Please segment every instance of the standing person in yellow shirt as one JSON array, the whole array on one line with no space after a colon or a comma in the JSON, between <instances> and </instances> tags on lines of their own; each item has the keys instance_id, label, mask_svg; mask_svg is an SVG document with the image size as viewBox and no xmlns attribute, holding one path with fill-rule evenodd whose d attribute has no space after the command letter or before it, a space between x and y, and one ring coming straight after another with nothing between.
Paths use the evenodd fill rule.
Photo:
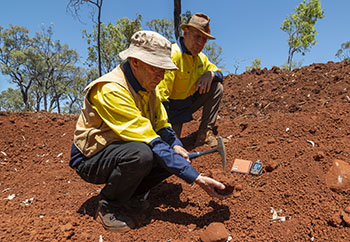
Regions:
<instances>
[{"instance_id":1,"label":"standing person in yellow shirt","mask_svg":"<svg viewBox=\"0 0 350 242\"><path fill-rule=\"evenodd\" d=\"M172 46L172 51L171 56L172 60L178 68L177 70L170 70L166 72L164 78L158 86L161 95L161 99L167 110L169 121L177 135L180 139L183 124L192 120L192 114L200 108L203 107L201 122L197 133L196 144L198 146L205 143L211 146L217 146L217 141L214 132L215 123L217 119L219 107L223 92L223 75L220 69L210 62L206 55L201 52L203 49L208 39L216 39L210 33L210 18L206 15L202 13L196 13L191 18L188 24L183 24L180 26L183 30L183 35Z\"/></svg>"},{"instance_id":2,"label":"standing person in yellow shirt","mask_svg":"<svg viewBox=\"0 0 350 242\"><path fill-rule=\"evenodd\" d=\"M95 184L105 184L100 193L100 199L95 218L108 230L122 232L136 227L138 221L131 215L147 207L147 202L143 199L150 189L168 177L173 174L190 184L195 183L211 196L221 199L227 198L217 193L215 189L225 189L223 184L211 178L201 175L191 166L186 149L183 148L181 141L177 138L168 121L167 114L155 90L159 82L163 79L165 70L178 69L170 59L171 49L171 43L163 37L155 32L149 31L138 31L132 37L130 47L118 55L127 62L119 65L112 71L92 82L86 87L86 91L83 108L77 122L71 152L70 166L76 170L77 174L87 182Z\"/></svg>"}]
</instances>

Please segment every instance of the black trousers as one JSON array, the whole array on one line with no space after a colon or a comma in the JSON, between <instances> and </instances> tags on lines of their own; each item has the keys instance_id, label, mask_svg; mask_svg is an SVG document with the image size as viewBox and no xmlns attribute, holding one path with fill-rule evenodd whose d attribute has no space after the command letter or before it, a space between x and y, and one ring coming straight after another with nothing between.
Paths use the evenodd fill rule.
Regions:
<instances>
[{"instance_id":1,"label":"black trousers","mask_svg":"<svg viewBox=\"0 0 350 242\"><path fill-rule=\"evenodd\" d=\"M212 83L210 90L204 94L200 94L198 92L194 94L194 101L190 107L190 111L192 114L198 110L203 106L201 121L200 125L198 130L202 131L206 131L208 129L214 129L217 118L218 117L220 101L221 101L223 94L223 87L222 83L216 81ZM173 130L174 130L176 134L180 139L183 123L172 123ZM169 117L171 112L171 111L167 109ZM177 114L177 116L181 116L181 114ZM171 119L169 118L169 119L171 123Z\"/></svg>"},{"instance_id":2,"label":"black trousers","mask_svg":"<svg viewBox=\"0 0 350 242\"><path fill-rule=\"evenodd\" d=\"M93 156L82 161L77 167L76 172L87 182L95 184L106 184L100 193L101 197L100 204L106 206L118 206L125 203L133 197L145 193L172 174L162 167L158 157L154 154L149 146L142 142L127 142L121 141L115 142L109 145L103 150Z\"/></svg>"}]
</instances>

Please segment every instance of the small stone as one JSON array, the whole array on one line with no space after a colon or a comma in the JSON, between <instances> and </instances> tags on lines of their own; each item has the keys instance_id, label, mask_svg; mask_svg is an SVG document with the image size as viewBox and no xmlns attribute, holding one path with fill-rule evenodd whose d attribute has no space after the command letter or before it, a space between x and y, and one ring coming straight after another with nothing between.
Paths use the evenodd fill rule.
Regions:
<instances>
[{"instance_id":1,"label":"small stone","mask_svg":"<svg viewBox=\"0 0 350 242\"><path fill-rule=\"evenodd\" d=\"M65 121L61 119L57 121L57 124L60 126L64 125Z\"/></svg>"},{"instance_id":2,"label":"small stone","mask_svg":"<svg viewBox=\"0 0 350 242\"><path fill-rule=\"evenodd\" d=\"M272 161L269 161L265 163L265 169L267 172L271 172L276 169L277 169L278 165L278 162L274 160L270 160Z\"/></svg>"},{"instance_id":3,"label":"small stone","mask_svg":"<svg viewBox=\"0 0 350 242\"><path fill-rule=\"evenodd\" d=\"M229 234L223 223L213 222L215 223L211 223L200 235L202 242L226 242L228 238Z\"/></svg>"},{"instance_id":4,"label":"small stone","mask_svg":"<svg viewBox=\"0 0 350 242\"><path fill-rule=\"evenodd\" d=\"M188 225L188 231L191 232L195 230L196 229L196 225L195 224L192 224Z\"/></svg>"},{"instance_id":5,"label":"small stone","mask_svg":"<svg viewBox=\"0 0 350 242\"><path fill-rule=\"evenodd\" d=\"M324 159L325 155L322 151L320 151L316 153L313 157L314 160L316 161L320 161Z\"/></svg>"},{"instance_id":6,"label":"small stone","mask_svg":"<svg viewBox=\"0 0 350 242\"><path fill-rule=\"evenodd\" d=\"M344 208L344 210L345 212L350 214L350 206L348 206Z\"/></svg>"},{"instance_id":7,"label":"small stone","mask_svg":"<svg viewBox=\"0 0 350 242\"><path fill-rule=\"evenodd\" d=\"M242 191L243 189L243 188L242 184L237 184L235 187L236 190L238 191Z\"/></svg>"},{"instance_id":8,"label":"small stone","mask_svg":"<svg viewBox=\"0 0 350 242\"><path fill-rule=\"evenodd\" d=\"M233 193L233 197L236 198L237 198L241 196L241 192L240 191L236 191Z\"/></svg>"},{"instance_id":9,"label":"small stone","mask_svg":"<svg viewBox=\"0 0 350 242\"><path fill-rule=\"evenodd\" d=\"M272 144L276 142L275 138L271 137L273 138L269 138L267 141L267 144Z\"/></svg>"},{"instance_id":10,"label":"small stone","mask_svg":"<svg viewBox=\"0 0 350 242\"><path fill-rule=\"evenodd\" d=\"M61 231L71 231L69 230L73 229L73 225L70 223L66 223L68 224L62 225L60 227Z\"/></svg>"},{"instance_id":11,"label":"small stone","mask_svg":"<svg viewBox=\"0 0 350 242\"><path fill-rule=\"evenodd\" d=\"M340 213L337 213L333 215L330 221L329 221L332 226L337 226L341 224L342 223L342 219L341 218Z\"/></svg>"},{"instance_id":12,"label":"small stone","mask_svg":"<svg viewBox=\"0 0 350 242\"><path fill-rule=\"evenodd\" d=\"M342 213L342 218L344 222L346 225L346 226L350 226L350 214L343 212Z\"/></svg>"},{"instance_id":13,"label":"small stone","mask_svg":"<svg viewBox=\"0 0 350 242\"><path fill-rule=\"evenodd\" d=\"M347 162L340 160L335 159L332 166L328 172L327 173L325 178L326 184L332 191L337 192L349 192L350 190L350 166Z\"/></svg>"}]
</instances>

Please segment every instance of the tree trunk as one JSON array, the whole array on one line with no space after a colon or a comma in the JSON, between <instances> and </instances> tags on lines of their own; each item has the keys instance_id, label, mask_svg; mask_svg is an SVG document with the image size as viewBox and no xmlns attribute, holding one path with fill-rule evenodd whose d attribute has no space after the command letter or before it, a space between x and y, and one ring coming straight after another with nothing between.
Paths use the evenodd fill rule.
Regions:
<instances>
[{"instance_id":1,"label":"tree trunk","mask_svg":"<svg viewBox=\"0 0 350 242\"><path fill-rule=\"evenodd\" d=\"M60 102L59 97L56 98L57 107L57 111L60 115L61 111L60 106Z\"/></svg>"},{"instance_id":2,"label":"tree trunk","mask_svg":"<svg viewBox=\"0 0 350 242\"><path fill-rule=\"evenodd\" d=\"M25 107L25 111L29 111L28 95L27 89L26 91L25 88L21 87L20 86L20 90L22 94L23 102Z\"/></svg>"},{"instance_id":3,"label":"tree trunk","mask_svg":"<svg viewBox=\"0 0 350 242\"><path fill-rule=\"evenodd\" d=\"M102 67L101 50L100 42L101 28L101 12L103 0L100 0L100 1L97 6L98 8L98 34L97 38L98 54L98 58L99 72L99 76L102 76Z\"/></svg>"},{"instance_id":4,"label":"tree trunk","mask_svg":"<svg viewBox=\"0 0 350 242\"><path fill-rule=\"evenodd\" d=\"M289 48L288 55L287 66L288 64L288 69L291 70L292 62L293 55L292 57L293 54L292 49L293 48Z\"/></svg>"},{"instance_id":5,"label":"tree trunk","mask_svg":"<svg viewBox=\"0 0 350 242\"><path fill-rule=\"evenodd\" d=\"M181 12L181 0L174 0L174 24L175 36L176 40L177 40L180 34L180 28L181 16L180 18Z\"/></svg>"}]
</instances>

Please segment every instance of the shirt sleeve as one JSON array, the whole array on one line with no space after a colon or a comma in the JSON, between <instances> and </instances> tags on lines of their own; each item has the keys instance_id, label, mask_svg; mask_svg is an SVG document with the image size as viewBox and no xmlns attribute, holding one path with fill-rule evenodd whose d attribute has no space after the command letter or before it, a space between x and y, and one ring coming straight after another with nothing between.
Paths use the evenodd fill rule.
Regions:
<instances>
[{"instance_id":1,"label":"shirt sleeve","mask_svg":"<svg viewBox=\"0 0 350 242\"><path fill-rule=\"evenodd\" d=\"M147 144L159 136L154 130L150 121L148 118L142 116L141 112L137 107L133 98L129 92L125 88L118 84L114 83L101 83L94 86L89 95L89 99L94 108L105 123L124 141L138 141L147 143Z\"/></svg>"},{"instance_id":2,"label":"shirt sleeve","mask_svg":"<svg viewBox=\"0 0 350 242\"><path fill-rule=\"evenodd\" d=\"M223 80L223 73L220 71L216 71L215 73L214 71L214 76L215 74L213 81L216 82L214 81L221 82L222 84Z\"/></svg>"},{"instance_id":3,"label":"shirt sleeve","mask_svg":"<svg viewBox=\"0 0 350 242\"><path fill-rule=\"evenodd\" d=\"M163 140L171 146L172 149L175 145L183 146L182 142L178 139L175 133L172 128L168 127L165 127L157 132L158 136L159 134L162 140Z\"/></svg>"},{"instance_id":4,"label":"shirt sleeve","mask_svg":"<svg viewBox=\"0 0 350 242\"><path fill-rule=\"evenodd\" d=\"M160 138L156 138L149 144L151 147L154 154L158 156L163 163L161 165L170 172L174 174L188 183L192 183L200 174L193 168L189 162L180 155L173 150L169 145Z\"/></svg>"}]
</instances>

